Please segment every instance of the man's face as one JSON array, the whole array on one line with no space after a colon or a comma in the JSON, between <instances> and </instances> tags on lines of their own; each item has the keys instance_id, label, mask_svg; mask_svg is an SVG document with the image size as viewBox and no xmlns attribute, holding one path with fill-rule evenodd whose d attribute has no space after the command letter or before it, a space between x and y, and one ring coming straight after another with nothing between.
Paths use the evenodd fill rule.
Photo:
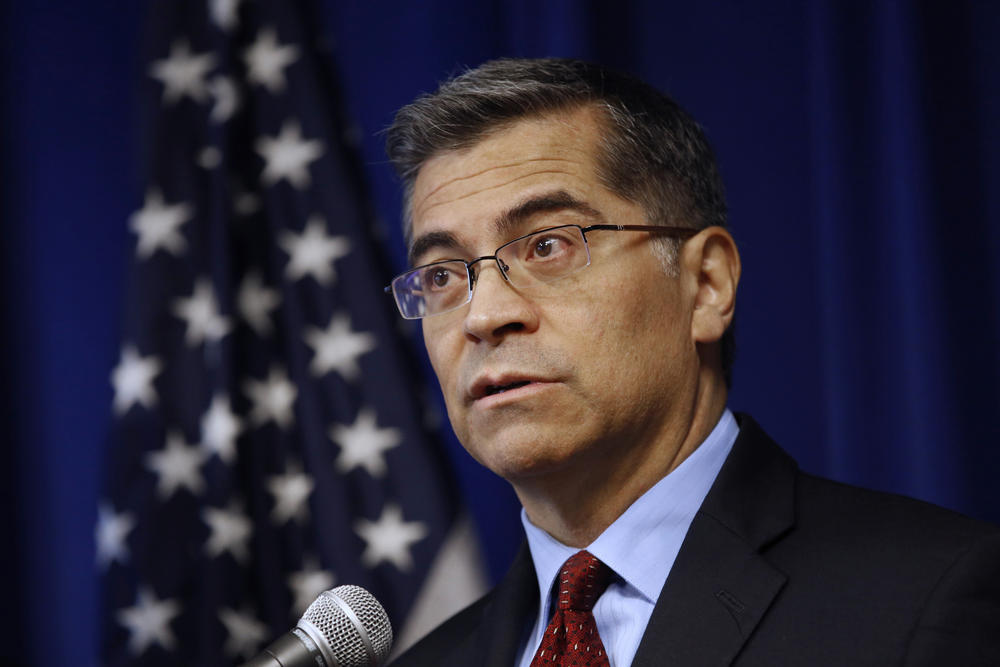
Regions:
<instances>
[{"instance_id":1,"label":"man's face","mask_svg":"<svg viewBox=\"0 0 1000 667\"><path fill-rule=\"evenodd\" d=\"M534 477L563 474L579 466L600 466L627 476L636 466L653 465L650 453L683 439L697 384L698 359L691 333L691 295L685 295L684 282L668 277L645 232L596 231L588 233L592 265L539 289L519 290L506 283L492 261L480 262L472 302L458 309L423 319L424 341L440 383L456 435L475 459L517 486ZM562 224L648 224L640 207L613 194L598 181L594 156L601 127L591 109L584 109L519 122L465 150L442 153L429 160L418 173L413 198L414 265L455 258L468 260L488 254L514 237Z\"/></svg>"}]
</instances>

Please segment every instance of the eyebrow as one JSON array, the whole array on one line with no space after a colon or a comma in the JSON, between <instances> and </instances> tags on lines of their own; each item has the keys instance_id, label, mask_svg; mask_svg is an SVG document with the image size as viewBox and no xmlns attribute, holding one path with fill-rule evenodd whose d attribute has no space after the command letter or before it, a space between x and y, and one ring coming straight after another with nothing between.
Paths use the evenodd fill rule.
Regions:
<instances>
[{"instance_id":1,"label":"eyebrow","mask_svg":"<svg viewBox=\"0 0 1000 667\"><path fill-rule=\"evenodd\" d=\"M415 239L411 245L408 254L408 260L411 267L416 265L416 260L431 249L438 248L460 248L460 244L456 236L450 232L442 231L435 231L420 236Z\"/></svg>"},{"instance_id":2,"label":"eyebrow","mask_svg":"<svg viewBox=\"0 0 1000 667\"><path fill-rule=\"evenodd\" d=\"M601 222L605 219L600 212L564 190L557 190L530 197L501 213L492 223L496 235L502 238L512 235L536 214L565 210L575 211L596 222ZM417 259L430 250L437 248L460 248L462 245L453 233L445 231L433 231L415 238L408 253L409 265L414 266Z\"/></svg>"},{"instance_id":3,"label":"eyebrow","mask_svg":"<svg viewBox=\"0 0 1000 667\"><path fill-rule=\"evenodd\" d=\"M502 213L494 222L494 231L502 238L512 234L536 214L564 210L572 210L596 221L604 221L601 213L584 202L574 197L563 189L531 197Z\"/></svg>"}]
</instances>

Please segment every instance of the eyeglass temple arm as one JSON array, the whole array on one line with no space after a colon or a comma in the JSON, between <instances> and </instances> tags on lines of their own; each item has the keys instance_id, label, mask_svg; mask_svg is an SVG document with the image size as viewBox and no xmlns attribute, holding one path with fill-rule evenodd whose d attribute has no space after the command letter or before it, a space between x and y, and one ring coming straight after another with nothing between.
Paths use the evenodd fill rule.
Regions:
<instances>
[{"instance_id":1,"label":"eyeglass temple arm","mask_svg":"<svg viewBox=\"0 0 1000 667\"><path fill-rule=\"evenodd\" d=\"M586 227L581 229L584 233L594 230L633 231L643 231L653 233L668 234L686 238L695 235L701 230L685 227L680 227L656 225L625 225L601 224Z\"/></svg>"}]
</instances>

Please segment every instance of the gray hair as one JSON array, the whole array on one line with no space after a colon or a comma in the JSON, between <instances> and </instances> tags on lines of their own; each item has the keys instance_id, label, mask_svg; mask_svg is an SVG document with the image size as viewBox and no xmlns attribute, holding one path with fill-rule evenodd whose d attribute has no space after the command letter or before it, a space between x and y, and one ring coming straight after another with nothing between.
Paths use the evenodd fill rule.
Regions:
<instances>
[{"instance_id":1,"label":"gray hair","mask_svg":"<svg viewBox=\"0 0 1000 667\"><path fill-rule=\"evenodd\" d=\"M723 186L712 149L700 126L671 98L637 78L582 61L563 59L495 59L442 83L435 93L424 94L399 111L387 132L386 152L403 182L407 240L410 236L413 188L419 170L427 160L443 152L472 147L487 136L500 131L521 120L591 106L598 110L607 131L602 133L596 158L598 177L610 191L641 206L649 224L684 226L700 229L715 225L726 227L727 214ZM659 254L669 275L674 273L678 241L669 238L657 239ZM728 384L734 347L732 327L722 339L723 370Z\"/></svg>"}]
</instances>

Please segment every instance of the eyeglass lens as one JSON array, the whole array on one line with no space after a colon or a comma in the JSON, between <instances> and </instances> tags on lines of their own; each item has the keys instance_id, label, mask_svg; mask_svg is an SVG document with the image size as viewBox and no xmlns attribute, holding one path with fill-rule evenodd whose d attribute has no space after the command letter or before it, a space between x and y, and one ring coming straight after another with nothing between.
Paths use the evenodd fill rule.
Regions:
<instances>
[{"instance_id":1,"label":"eyeglass lens","mask_svg":"<svg viewBox=\"0 0 1000 667\"><path fill-rule=\"evenodd\" d=\"M569 225L539 231L514 240L498 248L494 256L513 287L526 288L537 282L549 282L565 276L589 264L590 257L583 231L579 226ZM445 312L463 305L471 298L470 271L474 280L476 268L460 260L451 260L419 267L396 278L391 286L402 315L412 319Z\"/></svg>"}]
</instances>

